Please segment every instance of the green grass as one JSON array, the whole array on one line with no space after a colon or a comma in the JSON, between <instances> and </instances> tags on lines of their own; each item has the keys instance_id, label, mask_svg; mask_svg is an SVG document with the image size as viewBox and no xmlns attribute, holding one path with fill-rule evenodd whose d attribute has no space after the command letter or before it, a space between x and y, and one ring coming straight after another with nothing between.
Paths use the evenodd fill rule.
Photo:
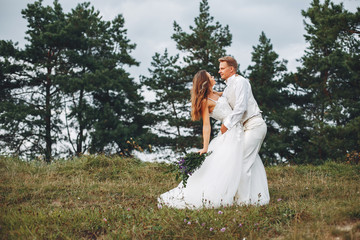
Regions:
<instances>
[{"instance_id":1,"label":"green grass","mask_svg":"<svg viewBox=\"0 0 360 240\"><path fill-rule=\"evenodd\" d=\"M244 239L360 239L360 166L334 163L329 163L319 166L276 166L266 168L271 199L270 205L260 207L248 206L236 206L229 208L198 210L178 210L166 208L158 209L156 200L159 195L177 185L174 174L168 173L169 165L154 163L145 163L129 158L97 156L84 156L72 160L55 162L49 165L35 161L27 163L14 158L0 157L0 239Z\"/></svg>"}]
</instances>

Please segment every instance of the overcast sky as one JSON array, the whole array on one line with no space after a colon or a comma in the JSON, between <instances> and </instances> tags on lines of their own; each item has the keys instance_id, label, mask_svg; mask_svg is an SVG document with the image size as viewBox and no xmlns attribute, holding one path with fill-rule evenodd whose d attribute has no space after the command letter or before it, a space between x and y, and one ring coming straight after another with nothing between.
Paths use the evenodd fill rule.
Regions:
<instances>
[{"instance_id":1,"label":"overcast sky","mask_svg":"<svg viewBox=\"0 0 360 240\"><path fill-rule=\"evenodd\" d=\"M223 26L228 25L233 36L232 46L227 49L228 54L233 55L239 62L241 71L245 70L251 64L251 54L253 46L257 45L260 33L264 31L267 37L271 39L274 49L279 55L280 59L285 59L289 61L287 66L289 71L294 71L298 65L297 60L303 55L306 45L303 35L305 33L303 22L304 18L301 14L301 10L305 10L310 6L311 0L209 0L210 15L214 17L214 22L219 21ZM200 0L91 0L91 4L99 11L105 20L111 20L118 14L123 14L125 21L125 27L128 31L128 38L138 45L131 55L137 60L141 62L139 67L132 67L128 70L134 78L138 79L139 75L148 75L148 68L155 52L163 53L166 47L171 55L179 53L174 42L171 38L173 32L173 22L176 21L184 31L189 32L189 26L194 24L194 18L199 15L199 6ZM26 42L24 38L27 24L26 20L22 18L21 10L34 1L28 0L0 0L0 39L17 41L22 48ZM360 5L360 0L332 0L336 3L343 2L346 9L354 13ZM68 12L83 0L59 0L64 12ZM53 0L44 0L42 5L52 5Z\"/></svg>"}]
</instances>

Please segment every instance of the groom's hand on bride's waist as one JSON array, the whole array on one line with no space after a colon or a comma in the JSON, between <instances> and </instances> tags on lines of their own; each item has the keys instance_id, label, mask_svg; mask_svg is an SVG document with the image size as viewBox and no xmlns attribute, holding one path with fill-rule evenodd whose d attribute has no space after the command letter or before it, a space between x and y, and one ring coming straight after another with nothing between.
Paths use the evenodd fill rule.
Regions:
<instances>
[{"instance_id":1,"label":"groom's hand on bride's waist","mask_svg":"<svg viewBox=\"0 0 360 240\"><path fill-rule=\"evenodd\" d=\"M220 129L222 134L223 134L228 130L226 126L223 124L221 125L221 129Z\"/></svg>"}]
</instances>

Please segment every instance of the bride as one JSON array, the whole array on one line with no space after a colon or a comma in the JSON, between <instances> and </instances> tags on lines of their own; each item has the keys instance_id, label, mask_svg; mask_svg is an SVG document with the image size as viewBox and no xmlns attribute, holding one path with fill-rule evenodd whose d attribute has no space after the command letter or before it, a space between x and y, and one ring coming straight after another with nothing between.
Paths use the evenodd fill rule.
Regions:
<instances>
[{"instance_id":1,"label":"bride","mask_svg":"<svg viewBox=\"0 0 360 240\"><path fill-rule=\"evenodd\" d=\"M182 182L175 188L160 195L158 199L158 204L180 209L189 208L189 209L210 208L215 208L237 204L242 204L238 198L242 194L238 192L240 182L243 150L242 144L244 131L243 126L239 123L224 134L220 134L209 143L211 130L210 121L210 117L222 121L233 111L225 97L222 97L222 93L213 91L213 87L216 83L213 76L201 69L193 78L193 87L191 91L191 99L192 105L191 112L191 116L194 121L202 119L203 123L203 148L198 152L201 154L212 152L206 158L201 167L192 174L188 179L186 187L183 187ZM254 178L263 179L266 174L260 159L261 167L257 168L261 171L254 171ZM264 190L255 188L251 190L256 196ZM265 204L269 201L251 201L255 204Z\"/></svg>"}]
</instances>

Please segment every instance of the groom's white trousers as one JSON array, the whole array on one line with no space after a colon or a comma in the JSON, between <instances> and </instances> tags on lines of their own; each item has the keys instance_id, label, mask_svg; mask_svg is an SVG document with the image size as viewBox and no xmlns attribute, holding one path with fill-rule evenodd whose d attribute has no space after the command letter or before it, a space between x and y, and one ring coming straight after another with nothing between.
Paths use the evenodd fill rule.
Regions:
<instances>
[{"instance_id":1,"label":"groom's white trousers","mask_svg":"<svg viewBox=\"0 0 360 240\"><path fill-rule=\"evenodd\" d=\"M241 176L237 193L236 198L238 204L267 204L269 201L269 197L268 188L265 170L262 162L258 153L260 149L267 132L267 127L265 122L261 116L257 116L248 120L244 125L244 138L241 142L244 152L242 162Z\"/></svg>"}]
</instances>

